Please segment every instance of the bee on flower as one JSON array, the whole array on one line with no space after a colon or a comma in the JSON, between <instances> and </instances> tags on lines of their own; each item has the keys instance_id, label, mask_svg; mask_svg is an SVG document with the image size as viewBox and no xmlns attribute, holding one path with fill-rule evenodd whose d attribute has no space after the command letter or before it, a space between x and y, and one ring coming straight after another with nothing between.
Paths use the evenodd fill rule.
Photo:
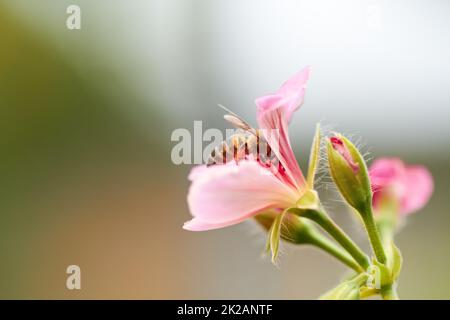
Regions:
<instances>
[{"instance_id":1,"label":"bee on flower","mask_svg":"<svg viewBox=\"0 0 450 320\"><path fill-rule=\"evenodd\" d=\"M231 145L224 143L214 150L207 165L194 167L189 176L191 183L188 195L188 203L193 219L184 224L184 228L193 231L201 231L225 227L239 223L269 209L285 209L294 205L300 199L307 188L305 179L295 158L288 136L288 124L292 117L303 101L306 86L309 76L309 68L305 68L283 84L277 93L262 97L256 100L259 129L253 129L244 121L231 112L226 118L248 132L246 136L233 137ZM261 141L269 140L264 137L264 133L276 129L279 133L279 143L268 146L266 155L267 159L261 162L259 150L252 150L261 147ZM267 165L268 160L271 164L276 157L282 170L277 170L276 174L261 174L261 170L270 170ZM256 157L250 157L251 151L256 151ZM238 161L227 161L230 158Z\"/></svg>"}]
</instances>

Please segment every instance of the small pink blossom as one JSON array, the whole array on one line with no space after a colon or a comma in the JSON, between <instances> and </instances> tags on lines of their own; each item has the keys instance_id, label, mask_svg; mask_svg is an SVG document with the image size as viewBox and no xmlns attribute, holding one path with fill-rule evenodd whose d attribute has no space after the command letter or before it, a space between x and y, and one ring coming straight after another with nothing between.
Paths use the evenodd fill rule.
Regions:
<instances>
[{"instance_id":1,"label":"small pink blossom","mask_svg":"<svg viewBox=\"0 0 450 320\"><path fill-rule=\"evenodd\" d=\"M207 167L203 166L194 167L189 176L191 183L188 195L188 205L193 219L185 223L182 228L193 231L201 231L221 228L239 223L268 209L284 209L294 205L304 192L306 187L305 179L297 162L290 144L288 132L288 124L294 111L298 109L303 100L306 84L309 77L309 68L305 68L283 84L277 93L259 98L255 102L257 106L257 118L259 126L264 134L273 130L279 130L279 143L270 146L277 157L282 170L273 171L252 158L242 161ZM272 141L267 136L267 141Z\"/></svg>"},{"instance_id":2,"label":"small pink blossom","mask_svg":"<svg viewBox=\"0 0 450 320\"><path fill-rule=\"evenodd\" d=\"M424 207L432 195L433 189L433 179L428 169L423 166L417 165L407 166L402 160L395 158L382 158L376 160L371 166L369 171L373 192L373 205L375 210L379 209L381 198L386 196L390 197L398 203L401 215L407 215L416 211Z\"/></svg>"}]
</instances>

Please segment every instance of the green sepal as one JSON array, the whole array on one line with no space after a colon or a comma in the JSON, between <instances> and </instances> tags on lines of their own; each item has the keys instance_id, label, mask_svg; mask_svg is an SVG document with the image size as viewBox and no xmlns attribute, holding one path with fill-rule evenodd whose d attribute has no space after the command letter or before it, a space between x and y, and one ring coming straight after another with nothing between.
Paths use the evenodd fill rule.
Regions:
<instances>
[{"instance_id":1,"label":"green sepal","mask_svg":"<svg viewBox=\"0 0 450 320\"><path fill-rule=\"evenodd\" d=\"M320 124L317 124L316 129L315 135L313 141L311 149L307 178L307 184L310 189L314 189L314 185L315 177L319 161L320 155L320 147L321 139Z\"/></svg>"},{"instance_id":2,"label":"green sepal","mask_svg":"<svg viewBox=\"0 0 450 320\"><path fill-rule=\"evenodd\" d=\"M318 194L315 190L311 189L307 189L303 194L301 198L298 200L296 204L296 208L291 208L287 210L294 209L300 209L300 210L304 209L308 209L315 210L319 209L320 202Z\"/></svg>"},{"instance_id":3,"label":"green sepal","mask_svg":"<svg viewBox=\"0 0 450 320\"><path fill-rule=\"evenodd\" d=\"M277 215L274 220L272 225L269 231L268 238L268 247L266 243L266 249L270 249L271 255L271 261L275 264L277 256L278 256L279 246L281 235L281 228L283 219L286 213L286 211L281 212L283 213Z\"/></svg>"},{"instance_id":4,"label":"green sepal","mask_svg":"<svg viewBox=\"0 0 450 320\"><path fill-rule=\"evenodd\" d=\"M302 218L295 214L295 208L290 208L285 211L285 215L283 219L283 223L281 225L281 233L280 235L281 239L294 244L311 244L311 237L314 237L317 232L313 222L309 221L308 219ZM255 220L261 225L270 233L276 217L280 215L280 213L271 211L255 216ZM268 235L266 243L266 252L270 252L270 238Z\"/></svg>"},{"instance_id":5,"label":"green sepal","mask_svg":"<svg viewBox=\"0 0 450 320\"><path fill-rule=\"evenodd\" d=\"M360 291L361 287L365 285L366 281L367 281L368 275L363 273L356 276L352 279L345 281L323 295L318 299L323 300L360 300Z\"/></svg>"},{"instance_id":6,"label":"green sepal","mask_svg":"<svg viewBox=\"0 0 450 320\"><path fill-rule=\"evenodd\" d=\"M322 300L360 300L360 287L354 284L343 283L338 286L320 297L319 299Z\"/></svg>"},{"instance_id":7,"label":"green sepal","mask_svg":"<svg viewBox=\"0 0 450 320\"><path fill-rule=\"evenodd\" d=\"M397 248L393 242L391 243L392 249L392 261L389 262L391 273L392 280L395 281L397 280L400 274L402 266L403 260L400 250Z\"/></svg>"}]
</instances>

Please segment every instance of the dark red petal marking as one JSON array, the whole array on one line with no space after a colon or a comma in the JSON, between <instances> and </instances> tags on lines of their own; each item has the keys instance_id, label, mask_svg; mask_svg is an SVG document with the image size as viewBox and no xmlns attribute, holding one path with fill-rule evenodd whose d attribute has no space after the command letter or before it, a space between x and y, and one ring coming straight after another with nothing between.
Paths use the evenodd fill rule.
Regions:
<instances>
[{"instance_id":1,"label":"dark red petal marking","mask_svg":"<svg viewBox=\"0 0 450 320\"><path fill-rule=\"evenodd\" d=\"M330 138L330 141L334 150L335 150L344 158L355 174L359 173L359 164L354 161L348 149L344 143L343 140L338 137L334 136Z\"/></svg>"}]
</instances>

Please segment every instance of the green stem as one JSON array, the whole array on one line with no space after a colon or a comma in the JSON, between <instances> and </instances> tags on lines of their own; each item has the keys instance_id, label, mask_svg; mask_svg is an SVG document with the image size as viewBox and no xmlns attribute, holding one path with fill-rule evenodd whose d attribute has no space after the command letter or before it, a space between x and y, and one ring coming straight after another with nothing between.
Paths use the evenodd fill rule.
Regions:
<instances>
[{"instance_id":1,"label":"green stem","mask_svg":"<svg viewBox=\"0 0 450 320\"><path fill-rule=\"evenodd\" d=\"M324 236L318 232L311 232L309 241L311 245L314 245L328 253L352 269L359 273L364 272L364 270L348 253Z\"/></svg>"},{"instance_id":2,"label":"green stem","mask_svg":"<svg viewBox=\"0 0 450 320\"><path fill-rule=\"evenodd\" d=\"M385 250L388 245L390 245L393 240L394 228L392 225L387 222L383 220L378 220L377 225L381 240L385 248Z\"/></svg>"},{"instance_id":3,"label":"green stem","mask_svg":"<svg viewBox=\"0 0 450 320\"><path fill-rule=\"evenodd\" d=\"M368 257L349 237L323 210L306 210L302 216L311 220L315 222L319 225L333 237L355 260L365 271L370 265L370 261Z\"/></svg>"},{"instance_id":4,"label":"green stem","mask_svg":"<svg viewBox=\"0 0 450 320\"><path fill-rule=\"evenodd\" d=\"M393 259L392 245L394 238L394 232L395 226L389 221L382 220L378 220L377 225L380 236L384 249L388 263Z\"/></svg>"},{"instance_id":5,"label":"green stem","mask_svg":"<svg viewBox=\"0 0 450 320\"><path fill-rule=\"evenodd\" d=\"M370 208L370 212L368 214L362 215L363 217L364 222L373 250L378 261L379 262L383 264L386 264L387 260L383 245L382 244L379 232L376 224L374 220L372 211Z\"/></svg>"},{"instance_id":6,"label":"green stem","mask_svg":"<svg viewBox=\"0 0 450 320\"><path fill-rule=\"evenodd\" d=\"M385 300L399 300L399 298L395 287L393 286L395 285L389 285L391 286L387 286L381 289L381 295L384 301Z\"/></svg>"}]
</instances>

